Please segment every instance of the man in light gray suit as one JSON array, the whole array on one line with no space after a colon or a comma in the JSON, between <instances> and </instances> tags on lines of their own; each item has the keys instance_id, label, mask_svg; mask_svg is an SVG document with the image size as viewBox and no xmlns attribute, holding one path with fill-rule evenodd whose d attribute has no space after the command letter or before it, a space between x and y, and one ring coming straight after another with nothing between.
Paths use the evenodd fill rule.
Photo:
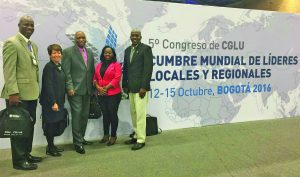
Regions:
<instances>
[{"instance_id":1,"label":"man in light gray suit","mask_svg":"<svg viewBox=\"0 0 300 177\"><path fill-rule=\"evenodd\" d=\"M2 92L1 97L6 99L6 107L19 106L24 107L30 114L33 119L33 123L30 131L31 131L29 138L17 137L11 138L11 146L13 166L15 169L26 170L33 170L37 169L37 165L35 163L43 161L41 157L36 157L31 155L34 130L34 125L36 121L36 114L37 100L39 96L39 79L38 56L38 50L37 45L30 40L30 38L34 31L34 22L31 16L22 16L20 19L18 24L19 30L18 34L6 40L3 47L3 71L5 83Z\"/></svg>"},{"instance_id":2,"label":"man in light gray suit","mask_svg":"<svg viewBox=\"0 0 300 177\"><path fill-rule=\"evenodd\" d=\"M94 56L91 50L85 47L86 43L86 37L84 32L79 31L75 33L75 41L77 43L73 46L68 48L63 51L62 64L64 71L66 75L66 86L68 94L68 99L71 107L72 123L73 144L74 144L75 151L83 155L85 152L83 145L87 145L92 144L84 139L88 119L89 115L90 99L90 95L92 94L92 79L94 72Z\"/></svg>"},{"instance_id":3,"label":"man in light gray suit","mask_svg":"<svg viewBox=\"0 0 300 177\"><path fill-rule=\"evenodd\" d=\"M142 36L140 30L135 29L131 31L130 40L131 38L132 45L126 48L124 57L123 76L122 87L125 92L129 93L130 108L132 123L135 133L133 138L125 142L125 144L133 144L131 150L139 150L145 146L146 134L146 109L148 101L149 96L148 92L150 89L150 84L153 68L153 56L151 47L145 44L141 43Z\"/></svg>"}]
</instances>

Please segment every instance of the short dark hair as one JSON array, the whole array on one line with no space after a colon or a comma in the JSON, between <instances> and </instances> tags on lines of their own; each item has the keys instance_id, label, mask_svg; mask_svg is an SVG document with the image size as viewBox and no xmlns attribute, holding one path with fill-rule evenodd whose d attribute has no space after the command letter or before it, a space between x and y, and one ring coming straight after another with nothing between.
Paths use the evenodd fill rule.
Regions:
<instances>
[{"instance_id":1,"label":"short dark hair","mask_svg":"<svg viewBox=\"0 0 300 177\"><path fill-rule=\"evenodd\" d=\"M117 61L116 54L115 50L111 47L107 45L108 46L105 46L102 50L100 57L100 61L103 62L105 61L104 54L105 49L110 48L111 49L114 56L113 56L111 60L114 62L116 62Z\"/></svg>"},{"instance_id":2,"label":"short dark hair","mask_svg":"<svg viewBox=\"0 0 300 177\"><path fill-rule=\"evenodd\" d=\"M62 49L60 45L58 44L52 44L48 46L47 51L48 49L48 54L51 55L52 51L60 51L62 54Z\"/></svg>"},{"instance_id":3,"label":"short dark hair","mask_svg":"<svg viewBox=\"0 0 300 177\"><path fill-rule=\"evenodd\" d=\"M18 25L19 24L20 24L24 21L26 20L33 21L32 17L27 15L23 15L25 16L20 17Z\"/></svg>"}]
</instances>

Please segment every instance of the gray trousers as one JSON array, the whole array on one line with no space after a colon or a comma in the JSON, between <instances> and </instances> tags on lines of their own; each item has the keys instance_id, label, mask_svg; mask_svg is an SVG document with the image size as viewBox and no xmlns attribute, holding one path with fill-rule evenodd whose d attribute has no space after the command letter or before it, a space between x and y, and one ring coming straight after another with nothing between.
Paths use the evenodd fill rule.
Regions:
<instances>
[{"instance_id":1,"label":"gray trousers","mask_svg":"<svg viewBox=\"0 0 300 177\"><path fill-rule=\"evenodd\" d=\"M85 133L87 125L89 115L90 101L90 95L86 94L87 95L76 95L76 94L73 96L68 96L68 100L71 107L72 129L73 140L73 144L76 145L81 146L84 140Z\"/></svg>"}]
</instances>

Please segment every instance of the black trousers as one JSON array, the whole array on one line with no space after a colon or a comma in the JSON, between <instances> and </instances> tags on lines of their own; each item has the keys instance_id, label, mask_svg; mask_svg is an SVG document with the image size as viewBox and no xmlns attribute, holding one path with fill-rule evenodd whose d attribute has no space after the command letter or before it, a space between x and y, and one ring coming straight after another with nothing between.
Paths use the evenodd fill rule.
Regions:
<instances>
[{"instance_id":1,"label":"black trousers","mask_svg":"<svg viewBox=\"0 0 300 177\"><path fill-rule=\"evenodd\" d=\"M13 164L24 161L26 161L28 156L31 152L32 150L32 146L34 130L34 125L36 121L36 114L37 100L33 100L27 101L22 100L22 102L20 105L26 109L29 113L33 120L33 123L31 127L30 134L29 138L22 138L18 137L10 138L11 143L11 147L12 157ZM6 106L9 107L8 102L8 100L6 100Z\"/></svg>"},{"instance_id":2,"label":"black trousers","mask_svg":"<svg viewBox=\"0 0 300 177\"><path fill-rule=\"evenodd\" d=\"M109 129L111 128L111 134L110 134L112 137L116 137L117 127L118 129L118 110L121 99L121 95L120 93L115 95L109 96L100 96L99 99L99 103L101 107L103 115L103 123L104 135L109 135Z\"/></svg>"}]
</instances>

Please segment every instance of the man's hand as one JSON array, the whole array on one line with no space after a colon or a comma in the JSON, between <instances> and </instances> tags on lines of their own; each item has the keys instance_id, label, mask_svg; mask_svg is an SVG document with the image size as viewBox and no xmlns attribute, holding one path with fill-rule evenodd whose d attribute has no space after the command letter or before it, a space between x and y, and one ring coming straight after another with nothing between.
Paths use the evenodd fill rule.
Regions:
<instances>
[{"instance_id":1,"label":"man's hand","mask_svg":"<svg viewBox=\"0 0 300 177\"><path fill-rule=\"evenodd\" d=\"M143 99L144 98L147 91L145 90L147 89L140 88L139 93L140 98Z\"/></svg>"},{"instance_id":2,"label":"man's hand","mask_svg":"<svg viewBox=\"0 0 300 177\"><path fill-rule=\"evenodd\" d=\"M73 90L68 90L68 94L69 96L73 96L75 93L75 91Z\"/></svg>"},{"instance_id":3,"label":"man's hand","mask_svg":"<svg viewBox=\"0 0 300 177\"><path fill-rule=\"evenodd\" d=\"M14 95L9 95L9 105L12 106L18 106L18 105L21 101L20 102L20 98L18 94L12 94Z\"/></svg>"},{"instance_id":4,"label":"man's hand","mask_svg":"<svg viewBox=\"0 0 300 177\"><path fill-rule=\"evenodd\" d=\"M129 92L128 88L123 88L123 92L127 94L128 94L128 90Z\"/></svg>"}]
</instances>

